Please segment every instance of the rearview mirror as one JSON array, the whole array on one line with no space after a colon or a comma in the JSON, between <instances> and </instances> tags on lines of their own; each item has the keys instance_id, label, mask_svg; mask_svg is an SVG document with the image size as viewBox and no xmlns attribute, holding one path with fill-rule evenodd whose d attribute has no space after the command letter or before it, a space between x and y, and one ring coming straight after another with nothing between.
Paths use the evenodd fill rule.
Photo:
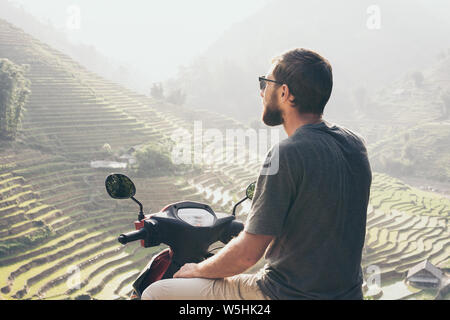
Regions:
<instances>
[{"instance_id":1,"label":"rearview mirror","mask_svg":"<svg viewBox=\"0 0 450 320\"><path fill-rule=\"evenodd\" d=\"M105 182L105 186L108 193L112 198L117 199L128 199L134 197L136 190L135 186L131 179L126 176L122 174L111 174L106 178Z\"/></svg>"},{"instance_id":2,"label":"rearview mirror","mask_svg":"<svg viewBox=\"0 0 450 320\"><path fill-rule=\"evenodd\" d=\"M253 198L256 185L256 182L251 183L247 188L246 191L246 196L250 199L252 200Z\"/></svg>"},{"instance_id":3,"label":"rearview mirror","mask_svg":"<svg viewBox=\"0 0 450 320\"><path fill-rule=\"evenodd\" d=\"M246 192L246 197L237 202L234 206L232 211L232 215L235 216L236 214L236 208L243 202L248 199L252 200L253 198L256 185L256 182L253 182L247 187Z\"/></svg>"}]
</instances>

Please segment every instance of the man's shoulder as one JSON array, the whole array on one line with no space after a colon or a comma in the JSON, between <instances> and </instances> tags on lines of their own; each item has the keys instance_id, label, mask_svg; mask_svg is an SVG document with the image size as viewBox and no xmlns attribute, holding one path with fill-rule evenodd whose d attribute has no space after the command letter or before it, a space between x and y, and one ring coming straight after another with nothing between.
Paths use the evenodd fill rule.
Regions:
<instances>
[{"instance_id":1,"label":"man's shoulder","mask_svg":"<svg viewBox=\"0 0 450 320\"><path fill-rule=\"evenodd\" d=\"M300 148L303 144L307 144L308 140L303 137L299 139L292 139L292 137L288 137L274 145L271 150L272 153L277 153L281 156L288 156Z\"/></svg>"},{"instance_id":2,"label":"man's shoulder","mask_svg":"<svg viewBox=\"0 0 450 320\"><path fill-rule=\"evenodd\" d=\"M281 141L277 144L274 147L278 149L281 155L282 154L289 154L299 150L303 148L307 147L315 142L314 136L309 134L308 132L305 132L301 134L294 134Z\"/></svg>"},{"instance_id":3,"label":"man's shoulder","mask_svg":"<svg viewBox=\"0 0 450 320\"><path fill-rule=\"evenodd\" d=\"M313 139L305 136L301 136L297 137L290 136L290 137L284 139L280 141L272 146L268 153L267 158L274 159L272 158L280 159L280 161L290 162L294 158L298 159L302 157L303 152L301 151L307 150L312 143Z\"/></svg>"},{"instance_id":4,"label":"man's shoulder","mask_svg":"<svg viewBox=\"0 0 450 320\"><path fill-rule=\"evenodd\" d=\"M363 135L358 132L354 130L352 130L344 126L338 125L334 125L336 128L345 134L349 137L362 143L362 144L366 144L365 137L364 139Z\"/></svg>"},{"instance_id":5,"label":"man's shoulder","mask_svg":"<svg viewBox=\"0 0 450 320\"><path fill-rule=\"evenodd\" d=\"M348 127L336 123L332 123L328 121L324 121L319 125L313 128L318 130L307 130L309 134L300 135L300 138L302 135L305 141L311 142L312 135L315 133L323 134L327 137L333 138L339 140L342 142L347 142L353 144L364 146L366 145L366 141L362 135L353 129L349 129Z\"/></svg>"},{"instance_id":6,"label":"man's shoulder","mask_svg":"<svg viewBox=\"0 0 450 320\"><path fill-rule=\"evenodd\" d=\"M288 158L294 154L298 157L302 154L300 151L304 150L307 151L313 148L317 148L321 143L322 139L318 139L318 135L326 138L340 140L341 143L350 144L358 148L365 147L366 142L363 136L359 133L344 126L333 123L327 122L323 124L323 125L305 128L297 132L291 136L275 144L270 150L270 154Z\"/></svg>"}]
</instances>

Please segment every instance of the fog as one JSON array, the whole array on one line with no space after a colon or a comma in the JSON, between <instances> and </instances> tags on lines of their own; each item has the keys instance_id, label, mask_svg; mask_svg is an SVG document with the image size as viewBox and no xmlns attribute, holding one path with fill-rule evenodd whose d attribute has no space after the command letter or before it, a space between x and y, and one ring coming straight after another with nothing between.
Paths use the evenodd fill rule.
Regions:
<instances>
[{"instance_id":1,"label":"fog","mask_svg":"<svg viewBox=\"0 0 450 320\"><path fill-rule=\"evenodd\" d=\"M196 56L202 53L219 37L235 23L241 21L264 6L267 0L254 0L240 1L236 0L222 1L195 0L191 1L174 0L166 1L116 1L98 0L94 1L82 0L64 0L60 1L48 0L39 1L25 0L11 0L8 8L5 0L0 0L4 2L1 16L21 26L28 32L77 57L83 59L76 47L83 45L96 50L98 54L110 59L110 66L104 66L104 69L127 69L121 76L138 73L140 77L137 81L130 78L122 79L136 88L145 90L152 81L161 81L175 75L179 65L187 64ZM37 28L20 14L20 7L44 25ZM108 74L108 70L97 69L96 71ZM54 34L57 30L61 39L57 40ZM64 40L74 46L70 49ZM49 26L45 31L43 26Z\"/></svg>"},{"instance_id":2,"label":"fog","mask_svg":"<svg viewBox=\"0 0 450 320\"><path fill-rule=\"evenodd\" d=\"M293 47L308 47L320 52L332 62L337 79L336 86L348 87L356 84L371 87L378 87L388 80L412 70L423 68L442 50L448 48L450 6L446 0L427 1L421 0L408 1L404 0L371 2L353 0L341 2L327 0L315 1L274 0L218 1L197 0L191 1L110 1L64 0L60 1L2 0L2 16L36 36L63 50L98 72L142 92L147 92L152 83L166 81L171 78L180 78L180 74L195 65L202 58L210 61L206 66L213 72L220 75L221 62L226 61L239 67L245 68L254 73L252 79L242 78L244 87L266 70L272 56ZM188 100L192 99L197 103L198 89L193 92L186 92ZM27 14L34 16L41 25L37 27ZM184 90L194 90L190 85L184 84ZM93 64L94 59L103 62Z\"/></svg>"}]
</instances>

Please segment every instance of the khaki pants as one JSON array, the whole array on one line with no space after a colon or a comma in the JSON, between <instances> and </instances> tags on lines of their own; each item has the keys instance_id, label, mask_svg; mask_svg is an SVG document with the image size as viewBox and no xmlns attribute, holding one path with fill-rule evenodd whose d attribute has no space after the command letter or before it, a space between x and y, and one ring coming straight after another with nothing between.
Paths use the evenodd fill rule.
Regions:
<instances>
[{"instance_id":1,"label":"khaki pants","mask_svg":"<svg viewBox=\"0 0 450 320\"><path fill-rule=\"evenodd\" d=\"M220 279L186 278L166 279L155 282L145 289L142 295L142 300L269 300L269 298L263 294L256 282L259 276L252 274L242 274L231 277Z\"/></svg>"}]
</instances>

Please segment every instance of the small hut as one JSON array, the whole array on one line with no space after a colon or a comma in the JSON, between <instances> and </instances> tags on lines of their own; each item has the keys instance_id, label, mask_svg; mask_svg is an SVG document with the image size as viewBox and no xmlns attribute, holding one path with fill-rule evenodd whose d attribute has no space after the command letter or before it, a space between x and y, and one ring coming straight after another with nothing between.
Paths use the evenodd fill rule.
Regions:
<instances>
[{"instance_id":1,"label":"small hut","mask_svg":"<svg viewBox=\"0 0 450 320\"><path fill-rule=\"evenodd\" d=\"M427 260L425 260L420 263L412 267L408 272L406 279L408 283L414 286L419 287L439 287L444 276L443 272L438 268L432 264Z\"/></svg>"}]
</instances>

